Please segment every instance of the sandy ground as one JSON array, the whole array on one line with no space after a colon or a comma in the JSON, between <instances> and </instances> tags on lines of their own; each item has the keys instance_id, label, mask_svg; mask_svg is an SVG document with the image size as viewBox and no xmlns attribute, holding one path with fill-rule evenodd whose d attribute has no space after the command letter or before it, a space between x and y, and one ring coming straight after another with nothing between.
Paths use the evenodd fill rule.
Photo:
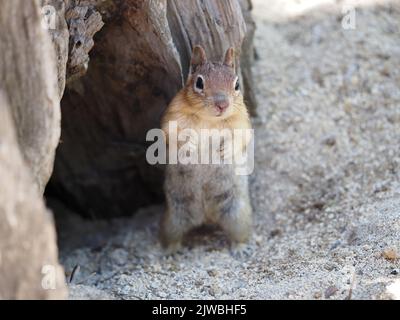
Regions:
<instances>
[{"instance_id":1,"label":"sandy ground","mask_svg":"<svg viewBox=\"0 0 400 320\"><path fill-rule=\"evenodd\" d=\"M258 118L254 119L256 134L256 169L251 178L251 193L254 210L254 234L247 248L247 255L240 258L232 256L228 248L227 240L219 230L202 230L192 233L186 240L182 253L171 257L164 256L157 241L158 221L164 207L145 208L130 218L107 221L85 221L73 214L59 215L65 209L55 202L60 234L61 259L69 276L77 265L70 287L70 299L180 299L184 298L215 299L377 299L400 298L400 107L400 4L356 8L356 29L344 30L341 24L341 6L334 1L327 1L327 6L301 7L304 1L285 1L286 9L278 8L279 2L256 0L254 14L258 27L256 38L258 58L254 68L260 105ZM290 2L296 3L298 7L288 6Z\"/></svg>"}]
</instances>

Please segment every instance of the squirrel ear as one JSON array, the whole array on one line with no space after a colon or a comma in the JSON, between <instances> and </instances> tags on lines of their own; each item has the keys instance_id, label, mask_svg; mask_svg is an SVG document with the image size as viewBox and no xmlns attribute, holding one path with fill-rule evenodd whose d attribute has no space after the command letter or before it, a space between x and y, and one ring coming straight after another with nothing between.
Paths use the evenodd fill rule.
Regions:
<instances>
[{"instance_id":1,"label":"squirrel ear","mask_svg":"<svg viewBox=\"0 0 400 320\"><path fill-rule=\"evenodd\" d=\"M235 55L234 48L232 47L230 47L226 52L224 60L224 65L229 66L227 67L235 68Z\"/></svg>"},{"instance_id":2,"label":"squirrel ear","mask_svg":"<svg viewBox=\"0 0 400 320\"><path fill-rule=\"evenodd\" d=\"M195 71L198 66L206 62L207 60L206 54L204 50L200 45L196 45L193 49L191 60L191 73Z\"/></svg>"}]
</instances>

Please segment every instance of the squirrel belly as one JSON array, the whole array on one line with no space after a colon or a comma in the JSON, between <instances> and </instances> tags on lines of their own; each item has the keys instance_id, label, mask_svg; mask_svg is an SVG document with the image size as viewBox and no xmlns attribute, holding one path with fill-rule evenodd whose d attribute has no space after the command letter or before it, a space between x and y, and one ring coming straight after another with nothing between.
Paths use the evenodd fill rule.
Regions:
<instances>
[{"instance_id":1,"label":"squirrel belly","mask_svg":"<svg viewBox=\"0 0 400 320\"><path fill-rule=\"evenodd\" d=\"M205 223L212 223L217 224L222 228L233 243L242 243L247 241L251 233L251 218L252 212L249 195L247 176L235 174L235 163L212 163L184 164L179 162L175 164L168 164L166 168L164 187L167 208L160 225L160 238L162 246L171 253L179 249L183 237L188 231ZM176 134L188 129L200 135L206 130L231 132L234 152L244 152L250 139L246 138L237 139L233 131L252 129L248 113L239 90L237 77L234 72L233 58L233 49L228 49L223 63L207 62L204 50L197 45L193 51L191 65L191 73L185 86L175 97L167 108L162 120L162 129L165 134L168 148L182 148L182 142L173 139L169 124L174 121L177 130ZM226 150L226 139L218 147L224 158ZM192 140L192 146L198 150L204 147L198 140Z\"/></svg>"}]
</instances>

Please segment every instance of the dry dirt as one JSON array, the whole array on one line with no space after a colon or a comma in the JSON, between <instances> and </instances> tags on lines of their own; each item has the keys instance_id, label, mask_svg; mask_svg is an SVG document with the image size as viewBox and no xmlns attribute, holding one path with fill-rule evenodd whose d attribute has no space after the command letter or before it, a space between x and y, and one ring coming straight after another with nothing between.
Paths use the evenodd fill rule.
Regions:
<instances>
[{"instance_id":1,"label":"dry dirt","mask_svg":"<svg viewBox=\"0 0 400 320\"><path fill-rule=\"evenodd\" d=\"M314 8L300 7L305 1L268 1L256 0L254 14L258 27L256 37L257 59L254 68L260 105L258 118L254 119L256 134L256 169L251 178L251 193L254 210L254 234L247 248L247 256L238 258L231 255L224 235L219 230L201 230L188 236L182 254L164 257L157 240L158 221L164 207L143 208L131 218L108 221L86 221L75 215L59 214L67 209L55 203L60 231L61 259L69 276L77 265L70 287L70 299L216 299L373 299L400 298L400 36L400 2L379 6L357 7L355 30L344 30L341 24L343 2L321 1L329 5Z\"/></svg>"}]
</instances>

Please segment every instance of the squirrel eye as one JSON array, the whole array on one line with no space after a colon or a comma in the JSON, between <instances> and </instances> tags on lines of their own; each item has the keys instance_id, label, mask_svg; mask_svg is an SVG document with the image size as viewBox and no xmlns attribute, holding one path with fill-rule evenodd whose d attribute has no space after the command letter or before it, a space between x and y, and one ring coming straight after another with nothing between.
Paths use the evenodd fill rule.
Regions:
<instances>
[{"instance_id":1,"label":"squirrel eye","mask_svg":"<svg viewBox=\"0 0 400 320\"><path fill-rule=\"evenodd\" d=\"M235 84L235 91L239 91L240 89L239 79L237 77Z\"/></svg>"},{"instance_id":2,"label":"squirrel eye","mask_svg":"<svg viewBox=\"0 0 400 320\"><path fill-rule=\"evenodd\" d=\"M203 91L204 87L204 80L202 76L198 76L195 84L195 91L199 92Z\"/></svg>"}]
</instances>

